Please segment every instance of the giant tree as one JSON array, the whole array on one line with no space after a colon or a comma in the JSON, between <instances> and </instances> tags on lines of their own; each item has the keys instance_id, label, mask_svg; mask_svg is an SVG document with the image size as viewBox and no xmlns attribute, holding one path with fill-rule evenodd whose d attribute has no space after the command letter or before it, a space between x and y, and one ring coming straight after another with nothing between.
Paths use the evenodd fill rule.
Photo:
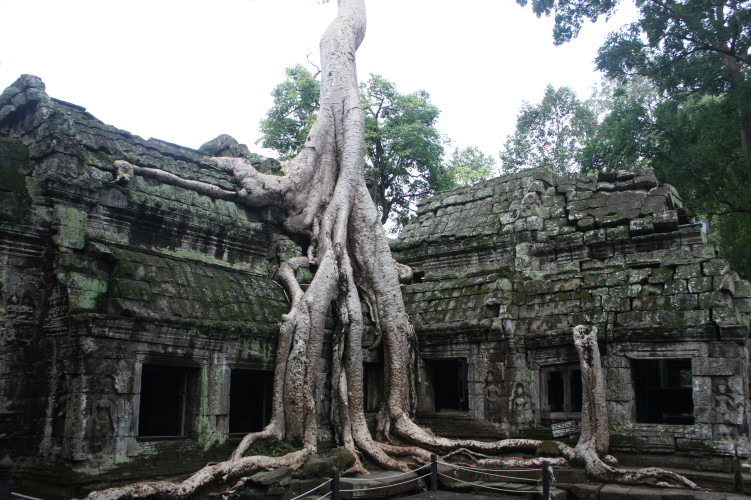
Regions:
<instances>
[{"instance_id":1,"label":"giant tree","mask_svg":"<svg viewBox=\"0 0 751 500\"><path fill-rule=\"evenodd\" d=\"M191 189L219 199L238 199L250 206L276 206L285 212L284 229L307 241L307 255L293 257L281 265L277 275L291 297L290 311L281 318L274 376L271 421L264 430L247 435L227 462L208 465L180 484L161 481L137 484L90 494L89 498L105 499L159 497L185 498L211 482L237 480L261 468L298 466L317 449L316 397L328 397L317 393L317 379L327 315L332 305L338 324L332 344L331 392L332 412L340 440L355 458L354 472L367 473L360 463L359 452L363 452L382 467L407 471L409 461L425 462L428 458L427 448L442 452L461 447L483 452L499 453L511 449L537 450L540 440L507 440L492 442L440 438L416 425L410 417L409 393L414 333L404 308L398 270L365 181L365 121L356 78L354 55L365 34L364 0L339 0L339 12L321 40L322 65L321 108L302 149L289 163L285 177L258 173L245 158L215 158L217 168L233 173L241 188L237 193L204 182L184 179L164 171L120 161L116 163L124 179L137 174ZM577 450L558 442L559 451L570 460L583 462L592 473L613 473L613 480L663 482L692 486L687 480L666 471L642 471L631 475L605 465L597 454L607 451L606 418L602 413L604 380L596 347L596 333L583 340L577 330L575 341L583 345L582 365L595 370L586 386L583 415L594 416ZM415 446L399 446L373 439L366 425L363 404L363 365L362 361L363 303L367 304L383 344L385 388L384 402L376 420L379 434L387 438L392 434ZM252 444L262 438L297 441L301 448L280 457L243 456ZM310 267L316 274L304 290L295 279L295 269Z\"/></svg>"}]
</instances>

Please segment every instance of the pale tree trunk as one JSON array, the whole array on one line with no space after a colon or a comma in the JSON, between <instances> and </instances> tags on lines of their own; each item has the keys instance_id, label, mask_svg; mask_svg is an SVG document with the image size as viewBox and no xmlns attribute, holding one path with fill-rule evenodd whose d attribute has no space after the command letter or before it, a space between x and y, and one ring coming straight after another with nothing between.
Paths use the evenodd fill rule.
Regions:
<instances>
[{"instance_id":1,"label":"pale tree trunk","mask_svg":"<svg viewBox=\"0 0 751 500\"><path fill-rule=\"evenodd\" d=\"M694 483L680 475L658 468L625 469L614 467L615 459L605 455L604 460L599 456L607 453L609 446L609 424L606 399L606 381L601 361L597 335L597 328L593 327L588 331L586 326L580 325L574 328L574 343L579 356L582 376L582 417L580 438L575 448L577 460L584 463L588 473L601 481L631 484L641 484L670 487L697 488Z\"/></svg>"},{"instance_id":2,"label":"pale tree trunk","mask_svg":"<svg viewBox=\"0 0 751 500\"><path fill-rule=\"evenodd\" d=\"M355 53L365 34L365 0L340 0L338 14L321 40L322 69L321 108L303 149L288 163L285 177L260 174L243 158L215 158L217 168L233 173L243 189L237 194L204 183L190 181L149 168L129 165L121 161L116 165L125 175L141 174L225 200L239 195L242 203L252 206L276 206L286 211L285 229L310 241L305 257L294 257L281 265L277 275L291 297L290 311L282 317L274 375L271 423L263 430L246 436L228 461L205 467L182 483L148 482L89 494L88 499L108 499L162 497L185 498L211 483L239 480L229 492L242 487L245 477L260 469L300 466L317 448L316 397L316 389L326 318L332 304L338 320L332 352L332 419L339 439L356 460L351 472L367 473L360 463L359 453L363 452L383 468L408 471L408 464L428 462L429 454L425 449L447 452L460 448L497 455L510 450L537 450L540 440L513 439L493 442L439 438L414 423L410 414L414 384L415 336L405 310L398 276L406 267L396 265L364 178L364 122L355 70ZM559 453L568 461L600 464L597 452L607 450L607 414L604 401L604 379L595 342L582 358L582 373L593 373L591 382L583 381L587 395L582 438L577 450L558 442ZM377 435L387 442L374 441L366 425L363 404L363 366L362 361L363 303L367 304L384 350L385 402L378 414ZM291 440L302 443L301 449L280 457L242 456L259 439ZM295 279L295 271L303 266L316 272L305 291ZM390 443L391 433L416 446L396 446ZM606 474L620 473L611 467ZM588 466L594 474L600 469ZM510 462L520 466L525 461Z\"/></svg>"}]
</instances>

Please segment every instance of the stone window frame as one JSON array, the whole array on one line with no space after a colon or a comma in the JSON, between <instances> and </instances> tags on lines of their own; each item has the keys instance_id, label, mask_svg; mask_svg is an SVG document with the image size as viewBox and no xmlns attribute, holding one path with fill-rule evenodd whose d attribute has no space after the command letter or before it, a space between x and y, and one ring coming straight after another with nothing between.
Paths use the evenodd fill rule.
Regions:
<instances>
[{"instance_id":1,"label":"stone window frame","mask_svg":"<svg viewBox=\"0 0 751 500\"><path fill-rule=\"evenodd\" d=\"M135 360L133 384L133 393L131 403L133 410L133 417L131 427L132 436L139 442L153 442L169 440L186 440L195 438L194 424L198 417L201 405L200 400L206 397L200 383L200 375L208 360L208 356L196 355L187 358L178 353L164 354L145 351L140 351L135 354ZM164 437L140 436L139 432L142 374L144 365L151 365L184 369L188 377L186 390L189 394L191 390L195 391L196 402L193 413L185 415L182 425L184 429L183 435ZM190 371L194 371L191 381Z\"/></svg>"},{"instance_id":2,"label":"stone window frame","mask_svg":"<svg viewBox=\"0 0 751 500\"><path fill-rule=\"evenodd\" d=\"M221 364L222 368L222 393L219 399L219 414L216 415L217 421L217 431L229 437L237 437L248 433L230 433L229 428L229 419L231 408L231 380L232 372L238 370L245 370L270 372L272 377L272 386L275 369L275 364L264 360L252 359L232 359L230 360L224 359Z\"/></svg>"},{"instance_id":3,"label":"stone window frame","mask_svg":"<svg viewBox=\"0 0 751 500\"><path fill-rule=\"evenodd\" d=\"M632 384L634 399L632 414L634 423L639 424L680 425L694 425L694 404L693 395L694 393L693 380L694 373L693 358L687 357L651 357L649 358L630 358ZM691 374L691 384L689 387L679 386L660 387L659 390L668 390L672 391L690 389L691 395L691 422L683 422L679 423L673 422L669 422L668 418L675 419L675 415L668 415L663 412L662 417L666 421L651 421L645 420L639 421L638 401L636 392L637 380L635 361L642 362L648 361L652 362L669 361L680 361L687 361ZM665 379L668 374L665 363L656 365L661 379ZM657 389L657 387L647 385L646 390L652 390ZM651 404L646 404L642 410L650 408ZM653 384L657 381L650 380Z\"/></svg>"},{"instance_id":4,"label":"stone window frame","mask_svg":"<svg viewBox=\"0 0 751 500\"><path fill-rule=\"evenodd\" d=\"M563 420L575 420L581 418L581 409L575 412L572 408L572 386L573 373L578 371L581 378L581 367L579 363L559 363L557 364L543 365L539 367L540 385L540 411L542 420L560 421ZM559 372L563 373L564 396L564 406L563 410L554 412L549 409L548 404L548 391L549 389L546 375L554 372ZM579 386L581 392L581 383Z\"/></svg>"},{"instance_id":5,"label":"stone window frame","mask_svg":"<svg viewBox=\"0 0 751 500\"><path fill-rule=\"evenodd\" d=\"M530 402L534 411L536 421L540 423L545 419L549 419L549 417L544 415L542 395L543 379L542 374L544 369L550 367L566 365L579 365L579 359L572 341L571 345L558 346L527 350L526 355L529 370L531 371L532 378L529 384L528 392L530 396ZM579 419L582 413L572 413L570 419ZM561 418L556 418L556 420L561 420Z\"/></svg>"},{"instance_id":6,"label":"stone window frame","mask_svg":"<svg viewBox=\"0 0 751 500\"><path fill-rule=\"evenodd\" d=\"M629 396L627 406L627 416L630 422L630 428L635 431L652 429L658 426L677 429L696 428L699 424L695 418L694 424L660 424L637 422L636 417L635 390L634 385L632 360L681 359L690 359L693 380L692 397L695 408L696 404L697 379L696 368L697 360L706 357L708 348L705 342L697 341L691 341L684 343L671 342L667 343L638 342L634 343L618 342L609 345L609 354L606 365L618 358L626 361L629 377L627 381L621 380L615 381L611 380L606 376L608 386L625 383L627 387L625 392ZM609 403L612 398L608 397Z\"/></svg>"}]
</instances>

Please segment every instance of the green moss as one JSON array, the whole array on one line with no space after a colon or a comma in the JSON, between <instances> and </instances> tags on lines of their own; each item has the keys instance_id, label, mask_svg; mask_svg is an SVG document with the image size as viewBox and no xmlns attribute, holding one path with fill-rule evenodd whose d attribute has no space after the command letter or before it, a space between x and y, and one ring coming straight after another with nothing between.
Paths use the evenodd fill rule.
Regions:
<instances>
[{"instance_id":1,"label":"green moss","mask_svg":"<svg viewBox=\"0 0 751 500\"><path fill-rule=\"evenodd\" d=\"M89 311L93 311L99 309L102 301L108 289L108 281L91 275L73 272L58 273L58 280L68 288L69 305L71 313Z\"/></svg>"},{"instance_id":2,"label":"green moss","mask_svg":"<svg viewBox=\"0 0 751 500\"><path fill-rule=\"evenodd\" d=\"M86 229L88 214L82 210L72 207L61 205L55 206L56 217L59 222L59 227L57 235L55 237L55 242L60 246L75 249L83 249L86 241Z\"/></svg>"}]
</instances>

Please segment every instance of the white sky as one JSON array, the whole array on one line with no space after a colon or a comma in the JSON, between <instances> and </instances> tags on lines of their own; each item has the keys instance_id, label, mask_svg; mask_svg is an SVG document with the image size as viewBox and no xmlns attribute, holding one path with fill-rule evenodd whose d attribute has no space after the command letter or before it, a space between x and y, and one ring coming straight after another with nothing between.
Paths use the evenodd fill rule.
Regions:
<instances>
[{"instance_id":1,"label":"white sky","mask_svg":"<svg viewBox=\"0 0 751 500\"><path fill-rule=\"evenodd\" d=\"M254 142L261 136L257 125L271 105L270 91L283 80L285 67L306 62L307 53L317 63L319 37L335 14L336 0L324 4L311 0L0 0L3 21L0 33L0 88L4 89L24 72L42 77L51 96L86 107L98 119L146 138L153 137L194 148L225 132L256 151L261 152ZM635 8L629 3L608 23L586 24L576 41L554 48L551 19L534 17L530 7L522 8L512 0L371 0L367 2L369 30L357 56L360 81L365 81L370 73L381 73L404 93L425 89L442 112L438 127L457 147L476 146L496 157L515 124L522 101L539 102L547 84L571 86L583 98L601 77L594 70L593 58L607 33L636 18Z\"/></svg>"}]
</instances>

